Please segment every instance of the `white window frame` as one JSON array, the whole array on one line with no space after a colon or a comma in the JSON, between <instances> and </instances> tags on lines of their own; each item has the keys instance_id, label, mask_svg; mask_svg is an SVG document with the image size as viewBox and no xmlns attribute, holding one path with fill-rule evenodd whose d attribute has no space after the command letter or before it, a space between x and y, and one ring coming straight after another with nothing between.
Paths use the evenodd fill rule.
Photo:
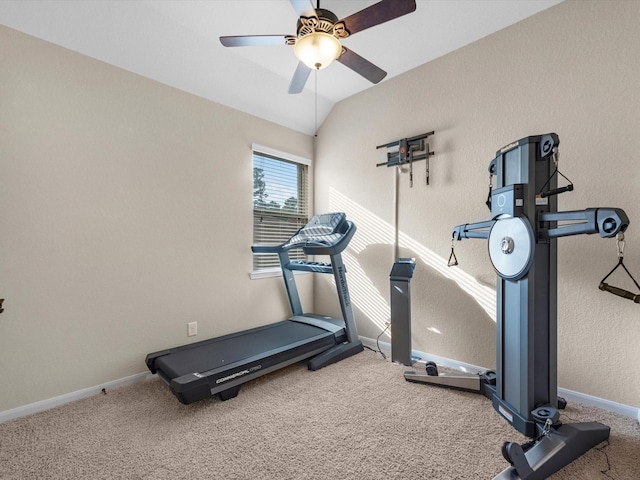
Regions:
<instances>
[{"instance_id":1,"label":"white window frame","mask_svg":"<svg viewBox=\"0 0 640 480\"><path fill-rule=\"evenodd\" d=\"M252 177L253 179L254 157L254 153L262 154L295 163L308 166L307 175L307 210L306 214L308 219L311 211L310 198L311 193L310 178L310 172L312 161L309 159L256 143L252 143L251 148L251 159ZM282 275L281 269L277 267L255 270L253 268L253 253L251 259L252 268L251 266L250 279L268 278ZM253 221L254 210L252 205L252 225ZM253 238L253 226L252 228L252 240ZM297 274L301 272L293 272Z\"/></svg>"}]
</instances>

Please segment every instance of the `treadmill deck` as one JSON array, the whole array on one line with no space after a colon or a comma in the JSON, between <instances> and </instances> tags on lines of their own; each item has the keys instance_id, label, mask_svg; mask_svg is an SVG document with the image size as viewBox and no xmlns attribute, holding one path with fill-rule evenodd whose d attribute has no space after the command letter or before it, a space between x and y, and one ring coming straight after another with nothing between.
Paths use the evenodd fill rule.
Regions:
<instances>
[{"instance_id":1,"label":"treadmill deck","mask_svg":"<svg viewBox=\"0 0 640 480\"><path fill-rule=\"evenodd\" d=\"M154 353L147 355L146 362L151 371L158 374L170 387L172 391L182 403L190 403L234 387L251 379L318 354L334 346L344 340L336 338L337 334L314 325L290 320L280 322L256 328Z\"/></svg>"}]
</instances>

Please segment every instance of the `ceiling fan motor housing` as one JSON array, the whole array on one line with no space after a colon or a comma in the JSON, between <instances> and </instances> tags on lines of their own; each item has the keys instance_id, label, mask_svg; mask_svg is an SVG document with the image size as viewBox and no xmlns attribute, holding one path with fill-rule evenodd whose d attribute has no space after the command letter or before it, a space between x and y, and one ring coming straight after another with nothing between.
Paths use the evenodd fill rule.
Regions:
<instances>
[{"instance_id":1,"label":"ceiling fan motor housing","mask_svg":"<svg viewBox=\"0 0 640 480\"><path fill-rule=\"evenodd\" d=\"M330 34L338 38L345 38L350 35L344 23L345 22L339 22L337 16L331 11L323 9L316 9L316 16L308 17L301 16L298 20L297 25L297 34L299 38L312 33L319 32Z\"/></svg>"}]
</instances>

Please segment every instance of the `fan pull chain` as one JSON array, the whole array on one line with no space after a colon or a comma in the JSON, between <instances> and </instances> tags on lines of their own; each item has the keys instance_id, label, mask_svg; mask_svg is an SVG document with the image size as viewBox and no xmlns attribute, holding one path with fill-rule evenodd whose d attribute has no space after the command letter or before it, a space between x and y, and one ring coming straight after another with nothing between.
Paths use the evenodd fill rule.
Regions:
<instances>
[{"instance_id":1,"label":"fan pull chain","mask_svg":"<svg viewBox=\"0 0 640 480\"><path fill-rule=\"evenodd\" d=\"M318 100L317 79L318 72L317 68L314 72L314 80L315 84L314 88L315 92L315 124L314 133L315 137L317 138L318 134Z\"/></svg>"}]
</instances>

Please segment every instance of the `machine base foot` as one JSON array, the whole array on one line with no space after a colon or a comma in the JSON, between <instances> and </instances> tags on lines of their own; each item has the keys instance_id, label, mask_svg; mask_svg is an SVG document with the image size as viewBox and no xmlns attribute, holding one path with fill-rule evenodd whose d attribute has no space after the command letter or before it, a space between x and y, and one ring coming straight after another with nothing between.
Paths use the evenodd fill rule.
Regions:
<instances>
[{"instance_id":1,"label":"machine base foot","mask_svg":"<svg viewBox=\"0 0 640 480\"><path fill-rule=\"evenodd\" d=\"M416 371L405 371L404 376L406 381L417 383L423 383L463 390L477 392L481 392L481 381L479 375L469 375L449 374L445 373L433 375Z\"/></svg>"},{"instance_id":2,"label":"machine base foot","mask_svg":"<svg viewBox=\"0 0 640 480\"><path fill-rule=\"evenodd\" d=\"M565 424L551 431L524 453L524 457L520 454L523 450L508 444L503 447L503 454L509 455L514 454L514 458L508 459L512 465L496 476L493 480L544 480L585 453L592 448L609 438L610 428L598 422L586 422L574 424Z\"/></svg>"},{"instance_id":3,"label":"machine base foot","mask_svg":"<svg viewBox=\"0 0 640 480\"><path fill-rule=\"evenodd\" d=\"M239 385L222 391L218 393L219 397L222 401L225 401L236 397L239 393L241 386L242 385Z\"/></svg>"},{"instance_id":4,"label":"machine base foot","mask_svg":"<svg viewBox=\"0 0 640 480\"><path fill-rule=\"evenodd\" d=\"M361 352L365 349L362 343L360 340L356 341L337 345L315 356L308 361L308 369L314 371L337 362Z\"/></svg>"}]
</instances>

